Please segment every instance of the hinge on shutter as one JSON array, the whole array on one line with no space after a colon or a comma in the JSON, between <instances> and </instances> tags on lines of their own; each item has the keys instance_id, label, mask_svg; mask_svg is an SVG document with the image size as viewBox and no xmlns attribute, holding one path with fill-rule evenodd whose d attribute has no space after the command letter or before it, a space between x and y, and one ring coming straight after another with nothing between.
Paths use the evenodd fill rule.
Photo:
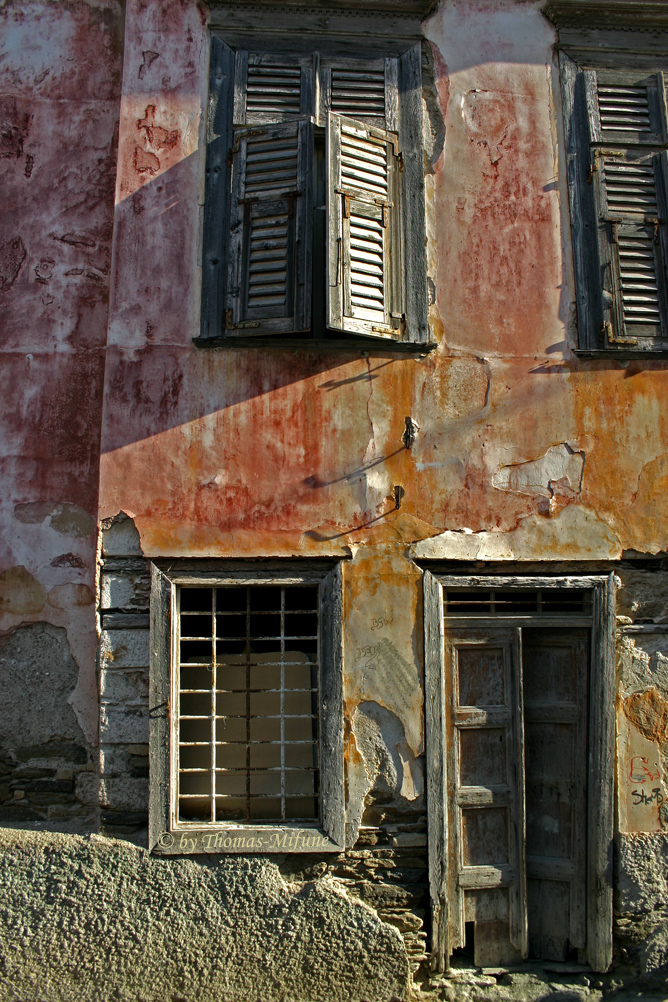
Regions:
<instances>
[{"instance_id":1,"label":"hinge on shutter","mask_svg":"<svg viewBox=\"0 0 668 1002\"><path fill-rule=\"evenodd\" d=\"M350 197L348 194L344 194L343 214L345 219L350 219Z\"/></svg>"},{"instance_id":2,"label":"hinge on shutter","mask_svg":"<svg viewBox=\"0 0 668 1002\"><path fill-rule=\"evenodd\" d=\"M621 157L625 156L625 151L599 149L594 150L594 162L590 164L588 168L587 181L588 185L592 183L594 173L600 171L600 166L599 162L602 157Z\"/></svg>"},{"instance_id":3,"label":"hinge on shutter","mask_svg":"<svg viewBox=\"0 0 668 1002\"><path fill-rule=\"evenodd\" d=\"M382 224L384 228L387 228L389 224L389 210L387 205L382 205Z\"/></svg>"},{"instance_id":4,"label":"hinge on shutter","mask_svg":"<svg viewBox=\"0 0 668 1002\"><path fill-rule=\"evenodd\" d=\"M395 330L399 329L404 336L406 332L406 313L396 313L390 312L390 319L395 321L399 321L399 325Z\"/></svg>"},{"instance_id":5,"label":"hinge on shutter","mask_svg":"<svg viewBox=\"0 0 668 1002\"><path fill-rule=\"evenodd\" d=\"M232 309L226 309L226 321L225 325L226 329L239 329L256 328L260 326L259 322L243 322L236 324L233 322Z\"/></svg>"},{"instance_id":6,"label":"hinge on shutter","mask_svg":"<svg viewBox=\"0 0 668 1002\"><path fill-rule=\"evenodd\" d=\"M637 339L631 338L619 338L615 336L612 323L609 321L604 321L601 328L601 337L607 336L607 339L610 344L623 345L637 345Z\"/></svg>"}]
</instances>

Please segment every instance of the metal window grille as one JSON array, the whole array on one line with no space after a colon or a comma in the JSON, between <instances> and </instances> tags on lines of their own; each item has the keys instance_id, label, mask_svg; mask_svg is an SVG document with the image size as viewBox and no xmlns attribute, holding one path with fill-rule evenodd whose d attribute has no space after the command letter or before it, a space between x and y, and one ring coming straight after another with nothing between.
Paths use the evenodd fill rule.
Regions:
<instances>
[{"instance_id":1,"label":"metal window grille","mask_svg":"<svg viewBox=\"0 0 668 1002\"><path fill-rule=\"evenodd\" d=\"M179 713L178 718L178 820L199 823L304 821L319 819L318 722L319 638L319 587L263 585L178 588Z\"/></svg>"},{"instance_id":2,"label":"metal window grille","mask_svg":"<svg viewBox=\"0 0 668 1002\"><path fill-rule=\"evenodd\" d=\"M444 589L444 611L447 616L459 615L544 614L550 615L561 614L582 614L587 615L591 613L591 595L588 591L576 589L543 588L534 590L516 589L497 589L489 590L467 589Z\"/></svg>"}]
</instances>

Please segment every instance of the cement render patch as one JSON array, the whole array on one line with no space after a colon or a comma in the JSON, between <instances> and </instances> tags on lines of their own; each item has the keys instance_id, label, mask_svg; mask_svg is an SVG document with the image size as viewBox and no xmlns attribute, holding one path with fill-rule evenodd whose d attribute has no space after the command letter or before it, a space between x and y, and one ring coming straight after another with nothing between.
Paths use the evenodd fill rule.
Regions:
<instances>
[{"instance_id":1,"label":"cement render patch","mask_svg":"<svg viewBox=\"0 0 668 1002\"><path fill-rule=\"evenodd\" d=\"M260 858L159 859L121 840L0 829L0 1001L7 1002L158 1002L181 999L187 1002L386 1002L405 998L409 979L407 952L399 930L381 921L372 909L348 897L335 880L289 884L283 879L275 862Z\"/></svg>"}]
</instances>

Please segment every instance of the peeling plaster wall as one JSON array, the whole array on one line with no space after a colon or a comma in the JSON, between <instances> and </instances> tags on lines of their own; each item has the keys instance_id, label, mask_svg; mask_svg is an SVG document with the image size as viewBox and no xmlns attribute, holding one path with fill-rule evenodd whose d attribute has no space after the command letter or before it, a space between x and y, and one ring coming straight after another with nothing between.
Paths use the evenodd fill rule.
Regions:
<instances>
[{"instance_id":1,"label":"peeling plaster wall","mask_svg":"<svg viewBox=\"0 0 668 1002\"><path fill-rule=\"evenodd\" d=\"M0 729L3 792L0 796L1 820L86 827L97 811L96 752L98 721L95 615L95 571L99 452L117 151L123 32L121 4L115 0L77 0L56 4L42 0L7 0L0 11L0 174L4 196L0 229L0 306L2 325L0 392L3 402L0 432L0 677L7 708Z\"/></svg>"},{"instance_id":2,"label":"peeling plaster wall","mask_svg":"<svg viewBox=\"0 0 668 1002\"><path fill-rule=\"evenodd\" d=\"M191 340L199 333L201 214L208 65L206 8L195 0L127 0L122 13L115 0L9 1L1 9L7 52L0 63L1 169L8 193L0 241L0 294L3 310L3 494L0 507L0 671L9 691L46 707L41 746L17 742L15 721L3 716L0 781L5 821L83 826L97 807L102 830L142 842L147 806L148 559L155 557L336 557L344 559L344 685L349 851L338 860L289 862L305 881L329 873L401 931L414 968L423 956L427 907L421 578L417 560L611 562L665 552L668 535L668 434L664 362L579 361L574 354L574 294L554 32L536 0L444 0L425 25L424 106L432 354L404 356L370 347L368 353L195 348ZM662 967L663 889L644 893L642 873L659 871L663 857L667 819L658 802L635 804L644 775L666 777L666 633L623 633L623 626L668 623L668 597L661 563L623 570L619 604L617 937L645 973ZM95 669L95 524L103 522L98 597L101 629L99 692ZM402 441L408 415L418 430L411 449ZM98 701L100 786L92 750L98 739Z\"/></svg>"},{"instance_id":3,"label":"peeling plaster wall","mask_svg":"<svg viewBox=\"0 0 668 1002\"><path fill-rule=\"evenodd\" d=\"M482 0L474 4L446 0L426 23L425 106L431 325L438 348L428 356L395 356L382 350L309 353L275 350L193 348L199 322L198 232L204 163L203 114L207 84L206 17L194 2L162 4L159 24L153 6L129 0L127 11L114 259L102 435L100 516L109 519L124 511L133 519L143 557L211 557L332 556L344 558L346 753L349 845L369 826L424 823L424 759L420 579L415 560L617 562L630 550L654 554L666 549L668 510L662 501L668 441L665 407L665 363L582 362L573 355L574 296L554 32L536 1ZM401 441L408 415L418 428L411 450ZM128 770L127 750L105 759L111 769ZM394 486L405 492L397 509Z\"/></svg>"}]
</instances>

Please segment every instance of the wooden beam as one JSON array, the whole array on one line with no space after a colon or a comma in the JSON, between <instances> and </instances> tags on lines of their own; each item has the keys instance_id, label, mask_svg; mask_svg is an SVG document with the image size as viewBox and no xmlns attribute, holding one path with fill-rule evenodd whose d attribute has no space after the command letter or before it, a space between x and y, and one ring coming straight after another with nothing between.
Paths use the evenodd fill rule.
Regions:
<instances>
[{"instance_id":1,"label":"wooden beam","mask_svg":"<svg viewBox=\"0 0 668 1002\"><path fill-rule=\"evenodd\" d=\"M550 0L543 8L543 12L558 28L575 26L596 28L621 27L633 30L659 30L668 28L668 2L664 0Z\"/></svg>"}]
</instances>

